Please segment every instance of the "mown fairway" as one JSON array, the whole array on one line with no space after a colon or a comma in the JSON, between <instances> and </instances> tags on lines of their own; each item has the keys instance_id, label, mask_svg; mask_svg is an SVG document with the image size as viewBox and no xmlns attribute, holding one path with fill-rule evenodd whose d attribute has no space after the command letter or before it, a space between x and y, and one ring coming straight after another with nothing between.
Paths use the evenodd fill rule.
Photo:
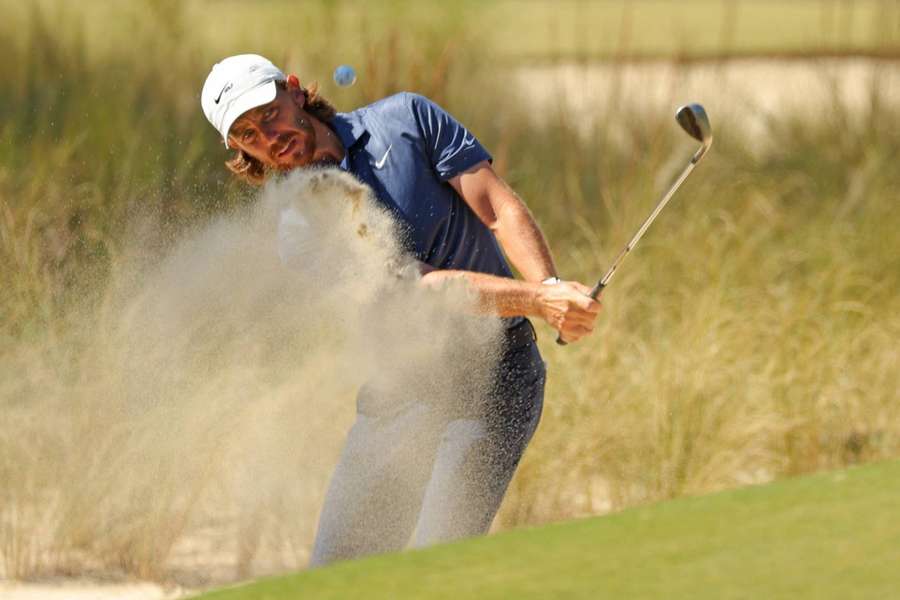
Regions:
<instances>
[{"instance_id":1,"label":"mown fairway","mask_svg":"<svg viewBox=\"0 0 900 600\"><path fill-rule=\"evenodd\" d=\"M348 598L386 599L533 598L725 599L730 598L803 599L889 598L900 587L900 518L900 462L890 462L702 497L686 498L604 517L515 532L399 555L377 557L204 595L201 600L270 600Z\"/></svg>"}]
</instances>

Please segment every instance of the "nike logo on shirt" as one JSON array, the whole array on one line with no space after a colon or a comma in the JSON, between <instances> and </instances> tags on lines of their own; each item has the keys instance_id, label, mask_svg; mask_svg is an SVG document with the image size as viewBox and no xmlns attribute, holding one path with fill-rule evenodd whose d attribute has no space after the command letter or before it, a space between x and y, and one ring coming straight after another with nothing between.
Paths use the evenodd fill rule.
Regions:
<instances>
[{"instance_id":1,"label":"nike logo on shirt","mask_svg":"<svg viewBox=\"0 0 900 600\"><path fill-rule=\"evenodd\" d=\"M392 148L392 143L386 151L380 160L375 163L375 168L380 170L384 165L390 152Z\"/></svg>"}]
</instances>

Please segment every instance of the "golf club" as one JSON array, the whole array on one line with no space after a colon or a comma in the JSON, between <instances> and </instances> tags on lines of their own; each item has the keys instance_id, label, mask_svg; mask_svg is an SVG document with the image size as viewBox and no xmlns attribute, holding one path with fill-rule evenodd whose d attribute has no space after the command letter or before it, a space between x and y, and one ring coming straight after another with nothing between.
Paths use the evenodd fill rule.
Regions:
<instances>
[{"instance_id":1,"label":"golf club","mask_svg":"<svg viewBox=\"0 0 900 600\"><path fill-rule=\"evenodd\" d=\"M690 162L628 243L619 254L607 272L590 292L590 298L596 299L612 278L618 267L627 254L632 250L661 211L708 150L712 142L712 133L710 123L705 110L702 105L695 103L679 107L675 115L677 123L691 136L703 144L691 158ZM566 345L565 341L558 337L556 342L561 345Z\"/></svg>"}]
</instances>

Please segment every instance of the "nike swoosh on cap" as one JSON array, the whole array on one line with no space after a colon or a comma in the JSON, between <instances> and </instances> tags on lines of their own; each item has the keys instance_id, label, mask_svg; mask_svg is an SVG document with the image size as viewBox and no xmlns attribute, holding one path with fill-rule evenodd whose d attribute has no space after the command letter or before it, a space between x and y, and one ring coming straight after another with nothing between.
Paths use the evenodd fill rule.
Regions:
<instances>
[{"instance_id":1,"label":"nike swoosh on cap","mask_svg":"<svg viewBox=\"0 0 900 600\"><path fill-rule=\"evenodd\" d=\"M223 94L232 88L232 83L228 82L230 83L226 84L220 92L216 99L214 99L214 103L217 104L219 103L221 98Z\"/></svg>"}]
</instances>

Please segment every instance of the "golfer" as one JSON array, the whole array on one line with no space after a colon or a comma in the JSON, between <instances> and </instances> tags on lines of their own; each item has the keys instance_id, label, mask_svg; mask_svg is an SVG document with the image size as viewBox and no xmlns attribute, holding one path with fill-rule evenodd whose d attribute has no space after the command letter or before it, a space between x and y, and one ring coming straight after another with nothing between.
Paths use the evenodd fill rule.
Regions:
<instances>
[{"instance_id":1,"label":"golfer","mask_svg":"<svg viewBox=\"0 0 900 600\"><path fill-rule=\"evenodd\" d=\"M374 197L402 221L409 233L408 249L422 265L421 284L436 286L449 279L462 278L505 323L505 339L485 409L476 414L458 414L441 422L436 436L434 423L441 413L426 402L412 402L388 413L365 386L359 393L356 418L330 482L310 562L312 566L363 555L401 550L411 541L416 547L487 532L517 465L539 421L543 402L545 369L528 316L547 321L566 342L573 343L591 333L601 305L589 297L590 288L578 282L559 280L547 243L524 202L493 172L490 155L467 129L436 104L418 94L400 93L347 113L339 113L311 86L304 88L296 76L287 76L267 59L257 55L231 56L214 65L203 87L200 101L206 116L235 155L225 165L239 177L259 185L269 174L313 166L333 166L347 171L373 190ZM525 280L515 280L504 254ZM410 455L428 468L408 468Z\"/></svg>"}]
</instances>

